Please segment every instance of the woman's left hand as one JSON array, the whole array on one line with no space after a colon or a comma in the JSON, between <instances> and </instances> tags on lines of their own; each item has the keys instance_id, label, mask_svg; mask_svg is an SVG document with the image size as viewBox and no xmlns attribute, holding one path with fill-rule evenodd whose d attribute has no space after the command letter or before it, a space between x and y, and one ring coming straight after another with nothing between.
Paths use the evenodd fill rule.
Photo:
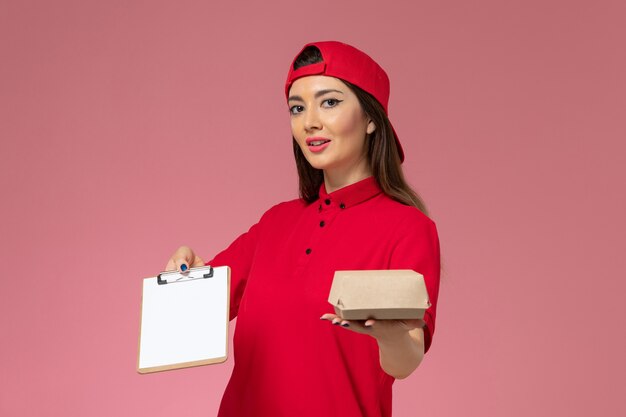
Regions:
<instances>
[{"instance_id":1,"label":"woman's left hand","mask_svg":"<svg viewBox=\"0 0 626 417\"><path fill-rule=\"evenodd\" d=\"M319 318L329 321L333 324L358 333L370 335L379 341L390 341L401 338L408 332L417 328L422 328L426 323L420 319L396 320L376 320L372 319L364 320L345 320L334 314L326 313Z\"/></svg>"}]
</instances>

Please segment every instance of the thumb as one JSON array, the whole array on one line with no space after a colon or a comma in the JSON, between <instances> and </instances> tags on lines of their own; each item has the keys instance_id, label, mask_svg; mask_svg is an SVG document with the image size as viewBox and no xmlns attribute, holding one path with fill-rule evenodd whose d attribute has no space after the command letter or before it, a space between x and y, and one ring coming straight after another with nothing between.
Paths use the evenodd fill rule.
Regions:
<instances>
[{"instance_id":1,"label":"thumb","mask_svg":"<svg viewBox=\"0 0 626 417\"><path fill-rule=\"evenodd\" d=\"M406 320L402 320L409 329L422 328L424 327L426 323L423 319L410 319Z\"/></svg>"},{"instance_id":2,"label":"thumb","mask_svg":"<svg viewBox=\"0 0 626 417\"><path fill-rule=\"evenodd\" d=\"M186 272L189 268L203 266L206 264L201 257L192 252L191 256L187 256L183 258L175 258L174 261L177 270L181 272Z\"/></svg>"},{"instance_id":3,"label":"thumb","mask_svg":"<svg viewBox=\"0 0 626 417\"><path fill-rule=\"evenodd\" d=\"M204 262L201 257L197 256L192 249L186 246L181 246L172 256L168 264L168 270L174 269L180 272L185 272L192 267L203 266Z\"/></svg>"}]
</instances>

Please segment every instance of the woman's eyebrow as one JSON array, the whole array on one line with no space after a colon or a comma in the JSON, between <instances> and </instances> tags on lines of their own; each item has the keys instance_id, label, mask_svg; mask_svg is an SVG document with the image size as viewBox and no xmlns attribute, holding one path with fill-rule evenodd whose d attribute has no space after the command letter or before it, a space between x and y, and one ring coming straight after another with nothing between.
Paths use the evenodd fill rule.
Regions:
<instances>
[{"instance_id":1,"label":"woman's eyebrow","mask_svg":"<svg viewBox=\"0 0 626 417\"><path fill-rule=\"evenodd\" d=\"M344 94L343 92L338 90L332 89L324 89L326 90L321 90L317 92L314 94L314 98L318 98L328 93L333 92ZM293 101L291 100L298 101L304 101L301 96L295 95L294 96L290 96L287 101Z\"/></svg>"}]
</instances>

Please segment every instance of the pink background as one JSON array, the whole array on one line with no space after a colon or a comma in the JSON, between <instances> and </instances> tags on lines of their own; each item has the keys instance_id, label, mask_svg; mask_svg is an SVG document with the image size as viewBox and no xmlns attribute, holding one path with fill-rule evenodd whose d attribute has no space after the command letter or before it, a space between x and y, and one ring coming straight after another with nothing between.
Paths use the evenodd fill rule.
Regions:
<instances>
[{"instance_id":1,"label":"pink background","mask_svg":"<svg viewBox=\"0 0 626 417\"><path fill-rule=\"evenodd\" d=\"M306 41L338 39L364 49L387 69L393 84L389 112L406 150L406 176L426 200L440 231L444 267L437 330L431 352L417 372L394 385L395 416L552 416L625 415L625 219L626 9L623 1L411 1L382 3L370 1L267 2L0 0L0 185L1 189L0 416L215 415L233 363L143 376L136 373L141 278L158 273L177 246L186 243L208 258L253 224L270 205L296 196L296 179L283 85L290 60ZM297 326L297 315L286 319Z\"/></svg>"}]
</instances>

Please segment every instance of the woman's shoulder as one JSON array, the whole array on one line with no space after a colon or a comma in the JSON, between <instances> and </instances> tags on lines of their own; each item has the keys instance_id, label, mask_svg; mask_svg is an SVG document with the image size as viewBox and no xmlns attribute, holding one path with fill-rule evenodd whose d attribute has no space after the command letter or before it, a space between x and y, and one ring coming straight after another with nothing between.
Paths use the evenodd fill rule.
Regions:
<instances>
[{"instance_id":1,"label":"woman's shoulder","mask_svg":"<svg viewBox=\"0 0 626 417\"><path fill-rule=\"evenodd\" d=\"M261 221L266 221L277 218L285 218L285 216L289 216L296 215L300 213L306 208L308 204L300 198L290 200L281 202L274 205L264 212L261 218Z\"/></svg>"},{"instance_id":2,"label":"woman's shoulder","mask_svg":"<svg viewBox=\"0 0 626 417\"><path fill-rule=\"evenodd\" d=\"M384 217L393 221L408 225L432 227L436 226L433 219L416 207L407 205L399 202L386 195L383 194L380 200L381 207L379 208L385 215Z\"/></svg>"}]
</instances>

